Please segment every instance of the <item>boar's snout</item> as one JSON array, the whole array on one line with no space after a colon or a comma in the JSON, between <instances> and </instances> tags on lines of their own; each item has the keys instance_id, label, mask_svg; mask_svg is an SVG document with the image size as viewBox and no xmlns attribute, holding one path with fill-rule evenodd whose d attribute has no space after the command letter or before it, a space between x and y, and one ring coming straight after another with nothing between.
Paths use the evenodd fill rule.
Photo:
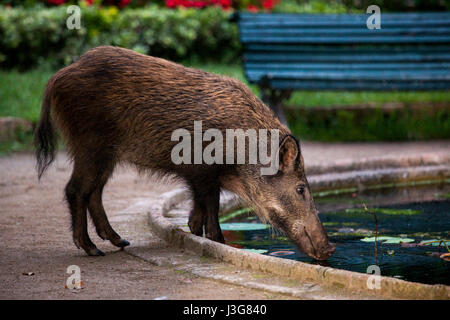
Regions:
<instances>
[{"instance_id":1,"label":"boar's snout","mask_svg":"<svg viewBox=\"0 0 450 320\"><path fill-rule=\"evenodd\" d=\"M330 243L324 248L319 249L316 257L315 258L315 259L320 260L327 260L335 251L335 246L332 244Z\"/></svg>"},{"instance_id":2,"label":"boar's snout","mask_svg":"<svg viewBox=\"0 0 450 320\"><path fill-rule=\"evenodd\" d=\"M335 252L335 246L328 241L327 233L326 232L316 213L312 213L305 219L295 221L289 229L289 226L287 232L289 236L299 248L304 253L317 260L326 260Z\"/></svg>"},{"instance_id":3,"label":"boar's snout","mask_svg":"<svg viewBox=\"0 0 450 320\"><path fill-rule=\"evenodd\" d=\"M325 242L322 237L322 239L317 239L319 235L310 234L306 231L301 235L297 235L292 237L294 241L301 251L313 258L317 260L326 260L333 254L335 250L335 245L329 243L325 235Z\"/></svg>"}]
</instances>

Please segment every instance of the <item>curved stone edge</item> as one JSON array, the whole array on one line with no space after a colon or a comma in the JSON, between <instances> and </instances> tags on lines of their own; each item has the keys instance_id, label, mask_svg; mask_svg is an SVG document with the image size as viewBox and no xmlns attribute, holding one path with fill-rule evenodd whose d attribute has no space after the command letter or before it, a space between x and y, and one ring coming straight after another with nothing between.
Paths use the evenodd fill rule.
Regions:
<instances>
[{"instance_id":1,"label":"curved stone edge","mask_svg":"<svg viewBox=\"0 0 450 320\"><path fill-rule=\"evenodd\" d=\"M424 183L428 181L439 182L443 182L450 177L450 165L444 164L440 165L407 167L405 168L388 168L376 170L362 170L338 173L332 173L310 176L308 180L313 192L317 192L329 190L350 189L363 189L389 185L394 186L398 186L410 184L417 184Z\"/></svg>"},{"instance_id":2,"label":"curved stone edge","mask_svg":"<svg viewBox=\"0 0 450 320\"><path fill-rule=\"evenodd\" d=\"M423 153L425 154L410 156L404 156L400 157L391 155L376 157L361 158L356 160L354 159L347 159L337 160L331 163L323 164L312 164L310 165L306 164L306 171L307 175L318 175L328 173L332 173L354 171L382 169L389 168L402 168L422 166L429 166L450 164L450 154L444 153Z\"/></svg>"},{"instance_id":3,"label":"curved stone edge","mask_svg":"<svg viewBox=\"0 0 450 320\"><path fill-rule=\"evenodd\" d=\"M308 264L302 262L278 258L245 251L212 241L206 238L196 236L183 230L171 223L165 218L176 205L190 199L190 195L187 189L180 188L161 195L159 209L155 208L149 212L149 224L157 235L172 245L189 250L199 255L212 257L236 266L274 274L305 282L312 282L324 287L336 290L364 292L382 298L405 299L450 299L450 286L440 285L430 285L406 281L389 277L366 274ZM387 181L387 177L392 173L391 180L397 181L444 180L450 178L450 167L445 165L419 167L399 169L390 169L383 173L377 170L384 177L381 181ZM343 173L351 175L347 179L331 178L334 183L327 185L337 187L348 186L348 182L352 180L352 173ZM235 206L236 200L231 196L226 196L221 202L221 210ZM377 276L382 288L370 290L366 284ZM380 179L375 175L369 174L372 178L363 179L366 184L380 183ZM318 180L313 178L311 187L314 189L319 188ZM355 175L361 176L361 171ZM357 183L363 183L359 179ZM341 186L338 181L342 181Z\"/></svg>"}]
</instances>

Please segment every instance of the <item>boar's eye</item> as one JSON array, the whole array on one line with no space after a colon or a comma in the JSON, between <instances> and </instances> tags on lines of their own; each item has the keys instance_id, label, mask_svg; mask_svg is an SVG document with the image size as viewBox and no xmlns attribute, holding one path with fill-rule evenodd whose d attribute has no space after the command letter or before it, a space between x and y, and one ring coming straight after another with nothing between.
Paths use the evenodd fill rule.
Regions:
<instances>
[{"instance_id":1,"label":"boar's eye","mask_svg":"<svg viewBox=\"0 0 450 320\"><path fill-rule=\"evenodd\" d=\"M304 195L305 189L305 185L298 185L296 189L297 193L300 195Z\"/></svg>"}]
</instances>

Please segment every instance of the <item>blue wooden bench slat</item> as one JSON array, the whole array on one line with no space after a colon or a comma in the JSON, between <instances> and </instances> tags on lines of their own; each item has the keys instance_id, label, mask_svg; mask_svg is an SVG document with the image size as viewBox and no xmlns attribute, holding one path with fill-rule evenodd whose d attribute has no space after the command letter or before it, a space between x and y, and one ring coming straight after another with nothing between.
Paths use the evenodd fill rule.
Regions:
<instances>
[{"instance_id":1,"label":"blue wooden bench slat","mask_svg":"<svg viewBox=\"0 0 450 320\"><path fill-rule=\"evenodd\" d=\"M333 47L333 54L341 53L350 54L372 53L375 51L381 54L387 53L408 52L414 53L441 52L446 53L450 52L450 45L432 45L434 46L416 44L412 45L402 44L404 45L384 45L386 46L379 45L375 48L369 44L367 45L362 45L358 46L352 45L342 45ZM330 52L330 46L310 45L275 44L250 43L245 45L246 52L262 51L271 52L277 51L286 52L299 52L297 53L306 52L312 54Z\"/></svg>"},{"instance_id":2,"label":"blue wooden bench slat","mask_svg":"<svg viewBox=\"0 0 450 320\"><path fill-rule=\"evenodd\" d=\"M414 70L416 71L438 69L439 70L446 69L446 70L450 69L450 62L443 62L411 63L334 63L309 63L289 62L285 63L281 62L271 62L267 63L251 62L244 62L245 69L250 71L254 70L258 70L269 73L270 72L275 72L278 70L323 70Z\"/></svg>"},{"instance_id":3,"label":"blue wooden bench slat","mask_svg":"<svg viewBox=\"0 0 450 320\"><path fill-rule=\"evenodd\" d=\"M306 36L304 37L300 35L279 37L277 36L250 36L242 35L241 39L242 42L265 43L285 43L302 44L300 43L310 44L314 43L321 44L337 44L366 43L421 43L450 43L450 35L436 36L423 36L411 35L389 36L354 36L350 37L346 36L323 36L319 37L313 36Z\"/></svg>"},{"instance_id":4,"label":"blue wooden bench slat","mask_svg":"<svg viewBox=\"0 0 450 320\"><path fill-rule=\"evenodd\" d=\"M365 21L371 14L307 14L285 13L256 13L258 14L251 13L239 12L239 22L254 21L281 21L300 20L298 19L306 20L345 21ZM404 21L419 20L445 19L449 19L450 13L448 12L422 12L420 13L383 13L381 18L385 21L398 20Z\"/></svg>"},{"instance_id":5,"label":"blue wooden bench slat","mask_svg":"<svg viewBox=\"0 0 450 320\"><path fill-rule=\"evenodd\" d=\"M344 70L334 71L312 70L303 71L281 70L270 72L263 70L261 71L247 70L246 74L249 79L254 79L259 80L266 76L269 78L286 79L303 79L307 80L311 79L328 80L377 80L396 81L409 80L426 81L441 80L450 81L450 73L442 69L440 70L425 70L418 72L414 70L391 71L387 70Z\"/></svg>"},{"instance_id":6,"label":"blue wooden bench slat","mask_svg":"<svg viewBox=\"0 0 450 320\"><path fill-rule=\"evenodd\" d=\"M239 27L243 29L252 28L252 29L259 28L272 28L276 27L281 29L290 28L307 28L311 29L316 28L322 28L333 29L335 28L350 29L366 27L366 20L362 21L312 21L304 20L290 21L283 20L279 22L271 21L251 21L239 23ZM419 27L448 27L450 23L448 19L438 19L434 20L428 20L416 21L412 20L406 21L383 21L382 25L384 28Z\"/></svg>"},{"instance_id":7,"label":"blue wooden bench slat","mask_svg":"<svg viewBox=\"0 0 450 320\"><path fill-rule=\"evenodd\" d=\"M422 36L429 35L450 35L450 23L448 27L426 28L386 28L375 30L370 30L366 28L356 28L352 29L334 28L330 29L322 28L257 28L247 28L241 32L241 37L260 36L278 37L293 36L332 36L369 36L400 35L418 35Z\"/></svg>"},{"instance_id":8,"label":"blue wooden bench slat","mask_svg":"<svg viewBox=\"0 0 450 320\"><path fill-rule=\"evenodd\" d=\"M382 13L381 18L381 29L368 29L366 24L369 14L298 14L240 13L235 17L240 30L240 40L244 47L243 62L246 78L252 83L256 83L260 86L263 100L273 108L283 122L286 122L280 107L281 100L287 98L292 90L381 90L385 91L398 90L450 90L450 12L434 13Z\"/></svg>"},{"instance_id":9,"label":"blue wooden bench slat","mask_svg":"<svg viewBox=\"0 0 450 320\"><path fill-rule=\"evenodd\" d=\"M329 81L315 80L317 81L309 80L308 81L302 80L288 80L281 79L277 80L268 81L267 85L282 90L332 90L355 91L361 91L365 90L372 91L415 91L449 90L449 81L442 82L436 81L432 82L414 81L405 81L401 82L387 81Z\"/></svg>"},{"instance_id":10,"label":"blue wooden bench slat","mask_svg":"<svg viewBox=\"0 0 450 320\"><path fill-rule=\"evenodd\" d=\"M260 52L252 52L244 54L244 62L251 62L263 61L272 62L277 61L280 62L307 62L311 63L318 62L374 62L441 62L450 61L450 52L438 52L434 53L430 52L426 53L415 53L411 52L403 53L390 53L380 54L375 51L373 53L347 54L335 54L331 51L329 54L323 53L307 54L309 53L284 53L278 52L274 53Z\"/></svg>"}]
</instances>

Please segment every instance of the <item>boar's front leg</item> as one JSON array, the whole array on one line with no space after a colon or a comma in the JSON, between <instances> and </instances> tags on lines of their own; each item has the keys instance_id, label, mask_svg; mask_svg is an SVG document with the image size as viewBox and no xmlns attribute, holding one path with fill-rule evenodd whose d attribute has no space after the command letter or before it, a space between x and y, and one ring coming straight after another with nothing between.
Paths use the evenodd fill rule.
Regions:
<instances>
[{"instance_id":1,"label":"boar's front leg","mask_svg":"<svg viewBox=\"0 0 450 320\"><path fill-rule=\"evenodd\" d=\"M192 233L199 236L202 236L204 231L206 237L214 241L224 243L225 241L219 224L218 215L219 211L220 189L218 185L211 186L211 184L204 184L203 186L193 185L193 192L194 208L190 215L188 224Z\"/></svg>"}]
</instances>

